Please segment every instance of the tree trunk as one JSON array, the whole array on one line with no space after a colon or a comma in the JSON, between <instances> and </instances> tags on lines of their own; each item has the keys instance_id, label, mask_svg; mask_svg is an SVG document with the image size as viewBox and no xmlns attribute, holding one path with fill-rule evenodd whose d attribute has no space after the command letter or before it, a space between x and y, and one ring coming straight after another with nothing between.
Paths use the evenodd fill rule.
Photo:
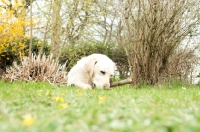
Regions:
<instances>
[{"instance_id":1,"label":"tree trunk","mask_svg":"<svg viewBox=\"0 0 200 132\"><path fill-rule=\"evenodd\" d=\"M51 47L50 54L52 54L56 60L60 57L58 56L60 51L61 45L60 47L61 41L60 37L61 35L61 18L60 14L62 3L61 5L62 1L63 0L55 0L55 1L52 6L53 8L53 13L52 17L53 15L52 20L53 20L52 27L51 43Z\"/></svg>"}]
</instances>

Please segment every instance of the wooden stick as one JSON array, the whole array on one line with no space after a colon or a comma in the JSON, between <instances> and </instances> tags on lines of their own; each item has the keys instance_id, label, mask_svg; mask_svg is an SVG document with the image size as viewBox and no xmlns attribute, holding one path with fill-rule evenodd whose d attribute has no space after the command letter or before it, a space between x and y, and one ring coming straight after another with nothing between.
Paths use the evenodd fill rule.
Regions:
<instances>
[{"instance_id":1,"label":"wooden stick","mask_svg":"<svg viewBox=\"0 0 200 132\"><path fill-rule=\"evenodd\" d=\"M119 85L129 84L133 81L132 80L131 78L126 78L128 79L120 80L122 81L112 82L110 87L121 86Z\"/></svg>"}]
</instances>

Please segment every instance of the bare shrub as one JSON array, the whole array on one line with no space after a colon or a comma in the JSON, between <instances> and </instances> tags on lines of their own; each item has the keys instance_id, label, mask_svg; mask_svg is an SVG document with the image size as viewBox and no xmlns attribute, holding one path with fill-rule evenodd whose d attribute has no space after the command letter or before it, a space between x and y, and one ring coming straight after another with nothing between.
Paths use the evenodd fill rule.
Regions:
<instances>
[{"instance_id":1,"label":"bare shrub","mask_svg":"<svg viewBox=\"0 0 200 132\"><path fill-rule=\"evenodd\" d=\"M30 59L29 57L21 58L20 66L19 64L18 66L17 62L14 62L12 66L12 67L6 69L6 73L2 75L2 79L5 80L16 81L14 80L33 81L37 81L41 82L42 81L46 81L50 83L55 84L62 85L67 83L67 79L65 69L65 65L59 65L58 62L52 59L52 55L48 56L42 55L43 56L37 55L32 55L32 57Z\"/></svg>"},{"instance_id":2,"label":"bare shrub","mask_svg":"<svg viewBox=\"0 0 200 132\"><path fill-rule=\"evenodd\" d=\"M163 70L162 75L160 75L159 81L170 80L177 80L192 83L192 73L194 68L198 63L199 57L194 54L196 49L196 47L192 48L188 48L186 45L186 47L177 49L171 57L169 58L168 67Z\"/></svg>"},{"instance_id":3,"label":"bare shrub","mask_svg":"<svg viewBox=\"0 0 200 132\"><path fill-rule=\"evenodd\" d=\"M166 0L162 1L158 0L128 0L126 1L120 1L119 8L120 12L122 13L120 17L118 31L118 42L124 49L128 57L128 61L130 66L133 83L135 85L139 84L144 82L148 84L156 84L163 75L163 74L171 76L170 75L174 74L178 75L181 71L185 71L183 76L188 76L186 70L190 71L192 63L195 59L195 55L193 50L188 51L184 53L178 51L186 37L192 37L195 30L199 25L200 21L200 9L198 6L198 1L192 0ZM186 45L190 45L189 41Z\"/></svg>"}]
</instances>

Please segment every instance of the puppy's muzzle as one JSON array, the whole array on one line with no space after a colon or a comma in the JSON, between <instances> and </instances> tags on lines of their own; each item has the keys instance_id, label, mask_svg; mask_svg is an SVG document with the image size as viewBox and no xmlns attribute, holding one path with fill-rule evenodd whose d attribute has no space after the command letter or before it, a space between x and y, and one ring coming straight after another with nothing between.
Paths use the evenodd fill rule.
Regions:
<instances>
[{"instance_id":1,"label":"puppy's muzzle","mask_svg":"<svg viewBox=\"0 0 200 132\"><path fill-rule=\"evenodd\" d=\"M103 86L103 88L108 89L110 89L110 84L107 84ZM97 86L97 85L93 83L92 86L94 88L98 87Z\"/></svg>"}]
</instances>

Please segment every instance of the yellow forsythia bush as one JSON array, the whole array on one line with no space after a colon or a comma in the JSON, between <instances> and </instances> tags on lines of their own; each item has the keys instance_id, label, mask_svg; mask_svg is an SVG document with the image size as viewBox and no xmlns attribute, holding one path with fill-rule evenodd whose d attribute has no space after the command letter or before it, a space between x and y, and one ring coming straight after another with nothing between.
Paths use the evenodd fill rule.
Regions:
<instances>
[{"instance_id":1,"label":"yellow forsythia bush","mask_svg":"<svg viewBox=\"0 0 200 132\"><path fill-rule=\"evenodd\" d=\"M19 58L20 54L23 56L25 51L24 50L25 46L25 42L23 42L23 39L27 38L25 36L24 26L25 27L27 23L25 19L24 18L19 16L18 15L17 19L12 10L7 10L0 8L0 63L4 64L5 65L11 65L8 63L10 63L17 58Z\"/></svg>"}]
</instances>

